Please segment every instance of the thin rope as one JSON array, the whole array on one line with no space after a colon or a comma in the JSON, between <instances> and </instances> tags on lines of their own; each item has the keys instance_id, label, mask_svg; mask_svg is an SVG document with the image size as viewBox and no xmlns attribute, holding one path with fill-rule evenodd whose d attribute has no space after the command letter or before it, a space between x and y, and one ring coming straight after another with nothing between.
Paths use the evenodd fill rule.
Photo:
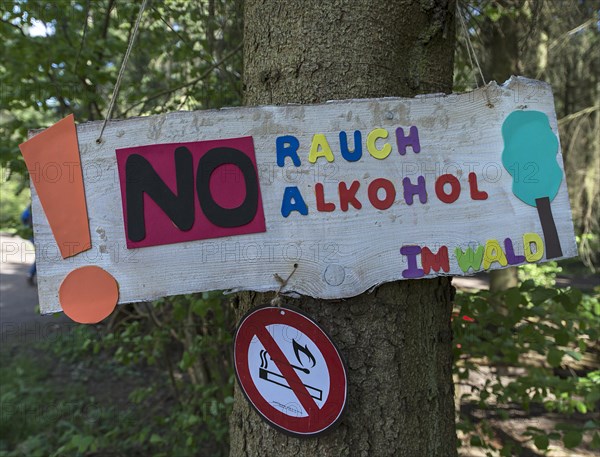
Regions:
<instances>
[{"instance_id":1,"label":"thin rope","mask_svg":"<svg viewBox=\"0 0 600 457\"><path fill-rule=\"evenodd\" d=\"M275 296L271 301L271 306L281 307L282 303L282 291L284 287L286 287L289 281L298 268L298 263L294 263L292 271L286 279L284 279L276 273L273 275L274 277L280 285L280 286Z\"/></svg>"},{"instance_id":2,"label":"thin rope","mask_svg":"<svg viewBox=\"0 0 600 457\"><path fill-rule=\"evenodd\" d=\"M475 62L483 83L487 86L487 83L483 75L483 73L476 54L469 34L466 25L465 21L460 11L458 15L461 22L464 33L467 41L467 45L470 49L473 55Z\"/></svg>"},{"instance_id":3,"label":"thin rope","mask_svg":"<svg viewBox=\"0 0 600 457\"><path fill-rule=\"evenodd\" d=\"M84 27L82 33L82 37L80 45L75 62L74 69L73 71L76 72L77 70L78 64L83 48L88 28L90 9L90 0L88 0L86 4L86 8L85 19Z\"/></svg>"},{"instance_id":4,"label":"thin rope","mask_svg":"<svg viewBox=\"0 0 600 457\"><path fill-rule=\"evenodd\" d=\"M468 35L464 21L461 12L458 2L456 12L456 13L461 23L465 35L466 47L469 60L471 68L471 72L475 82L477 88L479 88L479 84L475 72L475 66L471 55L471 51L468 40Z\"/></svg>"},{"instance_id":5,"label":"thin rope","mask_svg":"<svg viewBox=\"0 0 600 457\"><path fill-rule=\"evenodd\" d=\"M466 46L471 69L472 70L471 72L474 78L475 83L477 88L479 88L479 85L477 77L474 70L475 66L471 55L471 51L469 46L467 42L467 44Z\"/></svg>"},{"instance_id":6,"label":"thin rope","mask_svg":"<svg viewBox=\"0 0 600 457\"><path fill-rule=\"evenodd\" d=\"M136 38L143 14L147 4L147 0L144 0L142 4L129 41L117 78L109 104L106 117L104 121L98 138L96 141L99 145L102 141L102 137L103 133L112 113L119 89L129 57L133 47L134 42Z\"/></svg>"},{"instance_id":7,"label":"thin rope","mask_svg":"<svg viewBox=\"0 0 600 457\"><path fill-rule=\"evenodd\" d=\"M475 75L475 69L473 65L473 58L484 86L483 90L487 103L490 108L494 106L491 102L487 89L488 84L485 79L474 48L469 34L466 25L465 21L459 7L457 2L457 14L461 23L463 31L464 32L467 44L467 48L469 59L471 65L472 71ZM480 88L476 76L475 81L477 88Z\"/></svg>"}]
</instances>

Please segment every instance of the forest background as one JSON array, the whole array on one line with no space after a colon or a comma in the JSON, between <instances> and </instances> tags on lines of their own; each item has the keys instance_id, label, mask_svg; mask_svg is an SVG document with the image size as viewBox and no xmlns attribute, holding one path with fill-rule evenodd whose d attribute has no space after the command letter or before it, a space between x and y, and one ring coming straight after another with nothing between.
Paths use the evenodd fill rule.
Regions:
<instances>
[{"instance_id":1,"label":"forest background","mask_svg":"<svg viewBox=\"0 0 600 457\"><path fill-rule=\"evenodd\" d=\"M546 81L553 86L564 162L580 254L579 259L518 268L491 279L491 290L461 290L456 298L454 320L457 429L463 455L596 455L600 448L599 289L594 287L600 265L600 52L600 12L595 1L486 0L457 3L457 12L454 91L463 92L493 80L503 83L512 73ZM39 338L31 344L5 340L0 355L0 456L95 455L193 455L203 448L202 455L228 455L228 416L232 402L231 334L234 327L231 299L215 292L166 298L152 303L122 306L104 323L90 328L61 324L53 337ZM19 217L29 200L28 177L18 147L30 129L48 126L72 112L79 123L104 118L116 78L139 8L138 1L1 1L0 38L3 44L0 75L0 230L30 238ZM124 77L112 117L119 118L239 105L243 104L242 69L243 5L239 0L195 2L168 0L149 4Z\"/></svg>"}]
</instances>

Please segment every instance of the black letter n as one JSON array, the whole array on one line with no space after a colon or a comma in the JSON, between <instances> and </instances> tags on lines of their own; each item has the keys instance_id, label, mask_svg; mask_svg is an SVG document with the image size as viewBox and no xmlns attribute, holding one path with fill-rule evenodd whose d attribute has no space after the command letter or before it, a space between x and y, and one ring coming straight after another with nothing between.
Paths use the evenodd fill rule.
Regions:
<instances>
[{"instance_id":1,"label":"black letter n","mask_svg":"<svg viewBox=\"0 0 600 457\"><path fill-rule=\"evenodd\" d=\"M126 167L126 188L127 222L128 237L131 241L136 242L143 240L146 234L144 207L144 192L148 195L162 210L180 230L185 231L192 229L194 221L194 175L192 153L186 147L178 147L174 153L176 173L177 195L173 193L156 172L150 163L142 155L132 154L127 158Z\"/></svg>"}]
</instances>

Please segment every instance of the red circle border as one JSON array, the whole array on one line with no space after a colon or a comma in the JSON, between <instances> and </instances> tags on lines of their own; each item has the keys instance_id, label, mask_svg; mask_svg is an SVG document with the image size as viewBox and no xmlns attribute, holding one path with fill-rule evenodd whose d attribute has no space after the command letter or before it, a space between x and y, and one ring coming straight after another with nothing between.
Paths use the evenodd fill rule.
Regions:
<instances>
[{"instance_id":1,"label":"red circle border","mask_svg":"<svg viewBox=\"0 0 600 457\"><path fill-rule=\"evenodd\" d=\"M320 326L301 311L287 307L275 307L267 305L250 310L241 320L234 337L234 364L236 377L244 395L259 414L270 425L285 433L300 437L312 437L326 432L339 422L347 402L347 371L345 363L338 349L329 336ZM316 416L300 417L292 417L275 408L265 400L256 387L252 379L248 365L247 350L256 333L252 328L258 325L265 327L272 324L281 324L293 327L305 334L320 350L328 364L330 379L330 391L327 400ZM343 384L343 388L338 387Z\"/></svg>"}]
</instances>

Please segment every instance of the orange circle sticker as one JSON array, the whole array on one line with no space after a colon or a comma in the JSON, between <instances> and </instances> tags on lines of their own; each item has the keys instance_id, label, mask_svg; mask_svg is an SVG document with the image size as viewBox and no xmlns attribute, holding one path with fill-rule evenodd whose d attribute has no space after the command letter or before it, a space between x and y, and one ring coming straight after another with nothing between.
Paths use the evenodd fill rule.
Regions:
<instances>
[{"instance_id":1,"label":"orange circle sticker","mask_svg":"<svg viewBox=\"0 0 600 457\"><path fill-rule=\"evenodd\" d=\"M94 266L85 266L72 271L65 277L59 289L59 302L65 314L75 322L89 324L98 323L112 313L118 301L119 292L117 282L114 277L100 267Z\"/></svg>"}]
</instances>

